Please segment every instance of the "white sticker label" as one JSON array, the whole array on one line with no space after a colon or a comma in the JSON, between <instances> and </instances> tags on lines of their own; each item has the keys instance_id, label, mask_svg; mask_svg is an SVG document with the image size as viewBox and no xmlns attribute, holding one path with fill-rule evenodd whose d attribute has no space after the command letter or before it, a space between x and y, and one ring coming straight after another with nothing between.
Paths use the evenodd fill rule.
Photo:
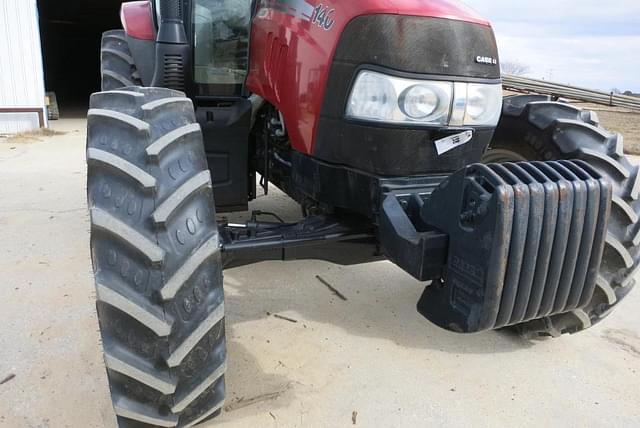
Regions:
<instances>
[{"instance_id":1,"label":"white sticker label","mask_svg":"<svg viewBox=\"0 0 640 428\"><path fill-rule=\"evenodd\" d=\"M436 149L439 156L454 149L455 148L465 144L472 140L473 134L473 130L469 130L461 133L443 138L444 139L436 140L435 143Z\"/></svg>"}]
</instances>

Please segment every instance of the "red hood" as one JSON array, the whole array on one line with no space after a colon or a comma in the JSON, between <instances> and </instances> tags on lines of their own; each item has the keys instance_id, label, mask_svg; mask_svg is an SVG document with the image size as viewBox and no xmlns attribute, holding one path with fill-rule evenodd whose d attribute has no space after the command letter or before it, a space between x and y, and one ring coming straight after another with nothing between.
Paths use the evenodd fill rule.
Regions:
<instances>
[{"instance_id":1,"label":"red hood","mask_svg":"<svg viewBox=\"0 0 640 428\"><path fill-rule=\"evenodd\" d=\"M387 3L389 7L395 9L397 14L434 17L458 20L490 26L489 22L483 18L471 8L461 2L453 0L368 0L372 3Z\"/></svg>"},{"instance_id":2,"label":"red hood","mask_svg":"<svg viewBox=\"0 0 640 428\"><path fill-rule=\"evenodd\" d=\"M483 18L471 8L459 1L453 0L350 0L339 2L328 1L331 3L335 3L335 7L349 15L355 16L363 14L379 13L409 15L450 19L490 26L489 22ZM308 0L310 3L315 4L316 0Z\"/></svg>"}]
</instances>

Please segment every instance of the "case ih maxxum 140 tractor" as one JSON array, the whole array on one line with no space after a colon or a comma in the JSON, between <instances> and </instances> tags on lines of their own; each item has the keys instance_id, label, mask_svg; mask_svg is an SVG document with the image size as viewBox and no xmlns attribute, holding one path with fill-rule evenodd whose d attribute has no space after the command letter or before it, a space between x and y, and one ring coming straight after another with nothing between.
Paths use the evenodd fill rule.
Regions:
<instances>
[{"instance_id":1,"label":"case ih maxxum 140 tractor","mask_svg":"<svg viewBox=\"0 0 640 428\"><path fill-rule=\"evenodd\" d=\"M113 403L120 427L189 427L220 414L225 393L226 347L224 317L223 269L269 260L318 259L346 265L389 259L425 285L417 310L435 325L461 334L512 327L528 338L579 332L604 319L631 289L640 257L640 182L638 168L624 157L622 137L600 128L595 114L540 95L503 96L497 46L490 24L453 0L160 0L125 3L121 11L124 29L104 33L101 56L103 91L92 96L88 120L88 198L91 215L91 243L100 327ZM247 210L259 184L266 192L270 182L300 204L304 220L290 225L267 213L255 212L246 224L229 223L219 213Z\"/></svg>"}]
</instances>

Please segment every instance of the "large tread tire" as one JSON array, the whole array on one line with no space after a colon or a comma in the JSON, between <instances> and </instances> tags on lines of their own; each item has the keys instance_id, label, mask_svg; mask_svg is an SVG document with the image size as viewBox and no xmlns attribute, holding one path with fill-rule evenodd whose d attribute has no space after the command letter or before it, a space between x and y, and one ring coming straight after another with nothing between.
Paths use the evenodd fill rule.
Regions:
<instances>
[{"instance_id":1,"label":"large tread tire","mask_svg":"<svg viewBox=\"0 0 640 428\"><path fill-rule=\"evenodd\" d=\"M126 34L124 30L112 30L103 33L101 47L101 86L103 91L114 90L130 86L143 86L126 38Z\"/></svg>"},{"instance_id":2,"label":"large tread tire","mask_svg":"<svg viewBox=\"0 0 640 428\"><path fill-rule=\"evenodd\" d=\"M200 126L196 123L192 102L181 93L167 89L130 87L119 91L103 92L92 95L88 121L87 161L88 165L88 203L91 215L91 250L97 294L97 309L108 377L115 411L120 427L190 427L221 412L225 391L226 355L222 267L211 180L205 156Z\"/></svg>"},{"instance_id":3,"label":"large tread tire","mask_svg":"<svg viewBox=\"0 0 640 428\"><path fill-rule=\"evenodd\" d=\"M549 96L529 95L505 97L502 117L484 161L489 162L504 162L516 160L533 160L580 159L587 162L611 181L613 188L612 209L608 227L605 250L594 296L589 304L580 309L527 322L516 326L519 333L527 338L558 337L565 333L575 333L586 329L598 323L612 311L635 285L635 277L640 267L640 168L630 162L623 152L623 137L619 134L611 133L600 127L596 112L585 111L565 103L552 101Z\"/></svg>"}]
</instances>

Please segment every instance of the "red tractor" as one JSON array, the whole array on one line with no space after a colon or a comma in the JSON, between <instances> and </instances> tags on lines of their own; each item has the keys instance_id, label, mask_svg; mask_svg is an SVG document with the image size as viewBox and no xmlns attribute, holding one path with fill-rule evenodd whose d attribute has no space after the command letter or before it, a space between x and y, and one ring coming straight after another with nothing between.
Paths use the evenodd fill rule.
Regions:
<instances>
[{"instance_id":1,"label":"red tractor","mask_svg":"<svg viewBox=\"0 0 640 428\"><path fill-rule=\"evenodd\" d=\"M603 319L631 290L640 257L640 172L624 155L622 137L600 128L596 114L539 95L503 97L497 46L490 24L454 0L162 0L125 3L122 8L123 30L104 33L102 51L103 92L93 94L88 115L88 200L91 213L91 245L100 325L113 404L121 427L191 427L220 413L224 399L226 358L222 269L267 260L320 259L346 265L388 259L426 285L417 310L436 325L462 334L511 327L530 338L580 332ZM215 216L221 212L246 211L259 183L267 194L270 182L299 203L305 218L296 224L285 224L275 214L255 212L249 222L237 225Z\"/></svg>"}]
</instances>

